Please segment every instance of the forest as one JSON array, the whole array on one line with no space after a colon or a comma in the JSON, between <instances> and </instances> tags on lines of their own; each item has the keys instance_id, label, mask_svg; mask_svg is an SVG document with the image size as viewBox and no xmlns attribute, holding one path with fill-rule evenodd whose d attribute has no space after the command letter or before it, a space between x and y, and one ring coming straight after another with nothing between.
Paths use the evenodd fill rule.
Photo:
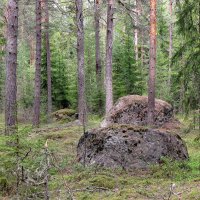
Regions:
<instances>
[{"instance_id":1,"label":"forest","mask_svg":"<svg viewBox=\"0 0 200 200\"><path fill-rule=\"evenodd\" d=\"M11 0L0 0L0 200L41 200L100 200L200 200L200 194L200 7L200 0Z\"/></svg>"}]
</instances>

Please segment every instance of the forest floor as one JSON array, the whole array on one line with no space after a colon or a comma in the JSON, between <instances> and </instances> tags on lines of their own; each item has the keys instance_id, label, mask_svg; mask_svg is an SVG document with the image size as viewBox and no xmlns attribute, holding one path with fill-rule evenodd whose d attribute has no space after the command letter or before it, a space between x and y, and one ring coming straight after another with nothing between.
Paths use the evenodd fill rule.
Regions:
<instances>
[{"instance_id":1,"label":"forest floor","mask_svg":"<svg viewBox=\"0 0 200 200\"><path fill-rule=\"evenodd\" d=\"M29 176L35 177L34 184L26 183L21 183L19 190L22 196L18 199L44 199L43 193L45 190L43 182L44 177L42 174L45 170L45 150L44 146L48 138L48 152L47 156L51 167L48 171L50 177L49 188L50 199L58 199L63 200L67 199L86 200L148 200L173 200L177 199L192 200L200 200L200 140L195 139L199 134L199 130L194 130L188 133L181 134L187 145L190 157L189 161L183 162L171 162L168 160L164 160L163 164L159 166L153 166L147 171L141 171L127 172L121 169L110 170L97 167L85 167L78 163L76 159L76 147L80 138L83 133L83 128L72 123L70 125L54 123L50 125L44 125L39 129L32 130L30 125L20 125L19 131L20 141L23 147L24 155L28 154L21 164L25 169L29 169ZM0 199L15 199L11 195L15 191L11 186L16 180L7 176L7 192L0 193ZM88 123L87 130L99 126L100 120L96 117L92 117ZM5 136L0 135L0 146L4 142ZM4 179L0 167L0 185ZM0 125L1 131L3 126L3 121ZM1 155L6 156L2 152ZM182 128L181 132L184 132Z\"/></svg>"}]
</instances>

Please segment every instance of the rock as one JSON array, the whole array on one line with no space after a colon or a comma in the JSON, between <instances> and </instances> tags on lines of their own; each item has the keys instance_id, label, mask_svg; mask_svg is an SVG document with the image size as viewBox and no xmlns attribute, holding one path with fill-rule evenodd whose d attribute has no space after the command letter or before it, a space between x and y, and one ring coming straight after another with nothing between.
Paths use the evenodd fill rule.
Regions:
<instances>
[{"instance_id":1,"label":"rock","mask_svg":"<svg viewBox=\"0 0 200 200\"><path fill-rule=\"evenodd\" d=\"M101 124L101 127L106 127L111 124L115 123L120 124L128 124L144 126L147 125L147 115L148 97L144 96L132 95L128 95L130 96L125 96L120 98L115 104L105 119ZM157 99L156 98L155 105L155 126L158 127L162 126L165 123L173 120L173 110L172 106L168 103L164 101Z\"/></svg>"},{"instance_id":2,"label":"rock","mask_svg":"<svg viewBox=\"0 0 200 200\"><path fill-rule=\"evenodd\" d=\"M85 163L87 166L92 165L97 165L114 168L121 167L125 169L148 168L149 165L154 164L161 163L163 157L167 157L173 160L183 160L188 159L188 155L187 148L180 136L176 134L179 127L180 129L180 122L173 117L173 109L171 105L164 101L156 99L155 104L155 124L154 129L147 128L147 114L148 100L146 96L130 95L119 99L101 124L102 128L92 130L88 132L83 136L81 138L78 144L77 151L77 157L80 163ZM176 133L171 133L175 130Z\"/></svg>"},{"instance_id":3,"label":"rock","mask_svg":"<svg viewBox=\"0 0 200 200\"><path fill-rule=\"evenodd\" d=\"M153 164L160 163L163 157L168 157L174 160L183 160L188 159L188 154L186 146L182 140L179 135L161 131L154 129L150 129L143 127L128 125L127 124L123 125L112 125L108 127L104 128L95 129L88 132L83 136L81 138L78 144L77 151L77 157L80 162L86 164L87 166L92 165L96 165L113 168L121 167L125 169L147 168L149 165Z\"/></svg>"},{"instance_id":4,"label":"rock","mask_svg":"<svg viewBox=\"0 0 200 200\"><path fill-rule=\"evenodd\" d=\"M54 121L58 121L69 122L74 121L76 118L76 111L72 109L64 108L66 109L62 109L52 113L52 118L53 116Z\"/></svg>"}]
</instances>

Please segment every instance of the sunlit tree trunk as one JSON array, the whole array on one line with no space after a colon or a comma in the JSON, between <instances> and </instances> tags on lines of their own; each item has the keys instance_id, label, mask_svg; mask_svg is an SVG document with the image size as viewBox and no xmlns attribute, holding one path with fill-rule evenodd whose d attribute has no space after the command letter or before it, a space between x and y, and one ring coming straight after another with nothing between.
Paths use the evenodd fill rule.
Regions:
<instances>
[{"instance_id":1,"label":"sunlit tree trunk","mask_svg":"<svg viewBox=\"0 0 200 200\"><path fill-rule=\"evenodd\" d=\"M113 24L114 6L114 0L108 0L107 11L107 31L106 48L106 78L105 82L106 84L106 113L107 115L113 105L113 96L112 79L112 58L113 40Z\"/></svg>"},{"instance_id":2,"label":"sunlit tree trunk","mask_svg":"<svg viewBox=\"0 0 200 200\"><path fill-rule=\"evenodd\" d=\"M35 87L34 92L35 92L34 96L34 100L33 121L33 126L38 127L39 127L40 121L40 116L41 92L41 0L36 0L36 50L35 73Z\"/></svg>"},{"instance_id":3,"label":"sunlit tree trunk","mask_svg":"<svg viewBox=\"0 0 200 200\"><path fill-rule=\"evenodd\" d=\"M6 47L6 77L5 88L6 92L5 115L5 120L6 134L11 135L9 134L15 133L17 121L17 103L16 99L17 91L16 77L17 61L17 48L18 26L18 0L8 0L7 6L6 19L7 23L7 27L6 40L7 40Z\"/></svg>"},{"instance_id":4,"label":"sunlit tree trunk","mask_svg":"<svg viewBox=\"0 0 200 200\"><path fill-rule=\"evenodd\" d=\"M150 58L149 73L148 92L148 123L149 125L153 125L154 124L154 120L155 102L155 87L156 69L156 12L157 0L150 0Z\"/></svg>"},{"instance_id":5,"label":"sunlit tree trunk","mask_svg":"<svg viewBox=\"0 0 200 200\"><path fill-rule=\"evenodd\" d=\"M77 52L78 70L78 112L79 120L83 125L86 121L86 108L85 89L85 81L84 62L84 34L83 15L83 4L82 0L76 0L76 14L77 32Z\"/></svg>"}]
</instances>

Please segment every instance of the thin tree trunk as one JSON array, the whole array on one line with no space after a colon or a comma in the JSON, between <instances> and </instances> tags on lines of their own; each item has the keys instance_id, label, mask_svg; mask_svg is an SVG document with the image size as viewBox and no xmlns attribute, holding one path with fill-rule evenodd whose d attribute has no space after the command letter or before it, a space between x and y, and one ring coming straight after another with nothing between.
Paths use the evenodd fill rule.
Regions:
<instances>
[{"instance_id":1,"label":"thin tree trunk","mask_svg":"<svg viewBox=\"0 0 200 200\"><path fill-rule=\"evenodd\" d=\"M106 49L106 114L108 114L113 105L113 96L112 79L112 57L113 39L113 24L114 6L114 0L108 0L107 11L107 32Z\"/></svg>"},{"instance_id":2,"label":"thin tree trunk","mask_svg":"<svg viewBox=\"0 0 200 200\"><path fill-rule=\"evenodd\" d=\"M95 6L94 4L95 12L95 47L96 65L96 78L98 94L98 108L100 112L102 109L103 104L102 99L102 67L101 63L100 46L100 4L99 0L95 0Z\"/></svg>"},{"instance_id":3,"label":"thin tree trunk","mask_svg":"<svg viewBox=\"0 0 200 200\"><path fill-rule=\"evenodd\" d=\"M182 80L181 82L180 86L181 85L179 94L180 98L179 103L179 113L181 114L185 113L182 111L184 111L183 106L183 102L185 90L185 88Z\"/></svg>"},{"instance_id":4,"label":"thin tree trunk","mask_svg":"<svg viewBox=\"0 0 200 200\"><path fill-rule=\"evenodd\" d=\"M5 120L6 134L11 135L9 134L15 133L17 121L17 104L16 100L17 90L16 78L17 60L17 47L18 27L18 0L8 0L7 7L6 20L7 18L7 35L6 40L7 38L6 53L6 83L5 81L6 87L5 85L6 93L5 114Z\"/></svg>"},{"instance_id":5,"label":"thin tree trunk","mask_svg":"<svg viewBox=\"0 0 200 200\"><path fill-rule=\"evenodd\" d=\"M48 121L49 123L51 122L52 104L52 93L51 76L51 55L49 37L49 11L48 4L49 6L48 0L43 0L43 3L45 15L44 19L45 27L45 41L46 51L47 69L47 89L48 95L47 112Z\"/></svg>"},{"instance_id":6,"label":"thin tree trunk","mask_svg":"<svg viewBox=\"0 0 200 200\"><path fill-rule=\"evenodd\" d=\"M85 81L84 62L84 34L83 15L83 4L82 0L76 0L76 14L77 32L77 52L78 70L78 116L79 120L83 125L86 121L86 109L85 90Z\"/></svg>"},{"instance_id":7,"label":"thin tree trunk","mask_svg":"<svg viewBox=\"0 0 200 200\"><path fill-rule=\"evenodd\" d=\"M137 63L139 57L138 54L138 9L139 11L138 6L138 0L135 0L135 10L136 10L135 14L135 18L134 25L135 25L134 32L134 40L135 54L135 59Z\"/></svg>"},{"instance_id":8,"label":"thin tree trunk","mask_svg":"<svg viewBox=\"0 0 200 200\"><path fill-rule=\"evenodd\" d=\"M144 47L144 32L142 29L141 34L141 62L142 68L144 65L144 56L145 52Z\"/></svg>"},{"instance_id":9,"label":"thin tree trunk","mask_svg":"<svg viewBox=\"0 0 200 200\"><path fill-rule=\"evenodd\" d=\"M148 92L148 123L149 125L153 125L154 124L154 120L155 102L155 86L156 68L156 8L157 0L151 0L150 3L150 60L149 73Z\"/></svg>"},{"instance_id":10,"label":"thin tree trunk","mask_svg":"<svg viewBox=\"0 0 200 200\"><path fill-rule=\"evenodd\" d=\"M34 66L35 64L35 46L34 48L35 43L33 37L32 39L32 35L29 40L30 55L30 66Z\"/></svg>"},{"instance_id":11,"label":"thin tree trunk","mask_svg":"<svg viewBox=\"0 0 200 200\"><path fill-rule=\"evenodd\" d=\"M96 46L95 47L96 63L96 71L97 81L101 76L101 66L100 49L100 7L99 0L95 0L95 42Z\"/></svg>"},{"instance_id":12,"label":"thin tree trunk","mask_svg":"<svg viewBox=\"0 0 200 200\"><path fill-rule=\"evenodd\" d=\"M40 121L40 108L41 90L41 0L36 0L36 53L35 70L35 92L34 99L33 122L33 126L38 127L39 127Z\"/></svg>"},{"instance_id":13,"label":"thin tree trunk","mask_svg":"<svg viewBox=\"0 0 200 200\"><path fill-rule=\"evenodd\" d=\"M169 65L168 84L169 90L171 86L171 61L172 57L173 43L173 30L172 17L173 1L171 0L169 0L169 9L170 17L169 32Z\"/></svg>"},{"instance_id":14,"label":"thin tree trunk","mask_svg":"<svg viewBox=\"0 0 200 200\"><path fill-rule=\"evenodd\" d=\"M199 130L199 135L200 133L200 92L198 92L198 105L199 113L197 114L199 114L198 118ZM200 33L200 1L199 3L199 35ZM200 84L198 84L197 89L197 91L200 91ZM198 79L199 81L199 76Z\"/></svg>"},{"instance_id":15,"label":"thin tree trunk","mask_svg":"<svg viewBox=\"0 0 200 200\"><path fill-rule=\"evenodd\" d=\"M145 52L144 45L144 27L142 27L140 31L140 35L139 33L140 36L141 50L140 49L141 53L141 66L144 67ZM137 0L138 2L138 16L141 17L139 16L144 15L142 4L141 0Z\"/></svg>"}]
</instances>

